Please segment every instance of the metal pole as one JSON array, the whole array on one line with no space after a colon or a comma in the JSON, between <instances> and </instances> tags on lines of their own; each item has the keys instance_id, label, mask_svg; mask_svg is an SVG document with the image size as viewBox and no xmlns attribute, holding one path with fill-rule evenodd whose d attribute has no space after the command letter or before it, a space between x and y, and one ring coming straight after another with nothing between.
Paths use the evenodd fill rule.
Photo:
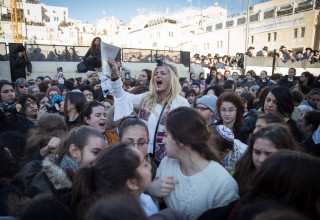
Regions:
<instances>
[{"instance_id":1,"label":"metal pole","mask_svg":"<svg viewBox=\"0 0 320 220\"><path fill-rule=\"evenodd\" d=\"M274 73L275 65L276 53L276 49L274 49L273 55L273 59L272 72L272 76Z\"/></svg>"},{"instance_id":2,"label":"metal pole","mask_svg":"<svg viewBox=\"0 0 320 220\"><path fill-rule=\"evenodd\" d=\"M250 0L248 0L247 12L246 27L246 32L245 47L245 52L246 52L248 47L249 41L249 24L250 20L249 22L250 18L249 14L250 12Z\"/></svg>"}]
</instances>

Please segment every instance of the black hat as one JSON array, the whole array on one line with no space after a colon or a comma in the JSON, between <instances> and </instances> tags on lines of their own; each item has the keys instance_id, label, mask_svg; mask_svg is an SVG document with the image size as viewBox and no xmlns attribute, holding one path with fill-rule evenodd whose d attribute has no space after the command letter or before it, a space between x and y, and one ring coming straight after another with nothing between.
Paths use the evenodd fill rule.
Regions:
<instances>
[{"instance_id":1,"label":"black hat","mask_svg":"<svg viewBox=\"0 0 320 220\"><path fill-rule=\"evenodd\" d=\"M283 44L280 48L280 50L284 48L286 48Z\"/></svg>"},{"instance_id":2,"label":"black hat","mask_svg":"<svg viewBox=\"0 0 320 220\"><path fill-rule=\"evenodd\" d=\"M267 51L268 51L268 47L266 46L265 46L261 49Z\"/></svg>"},{"instance_id":3,"label":"black hat","mask_svg":"<svg viewBox=\"0 0 320 220\"><path fill-rule=\"evenodd\" d=\"M199 87L200 89L201 87L200 86L200 82L197 80L193 80L193 81L190 87L193 85L195 85Z\"/></svg>"},{"instance_id":4,"label":"black hat","mask_svg":"<svg viewBox=\"0 0 320 220\"><path fill-rule=\"evenodd\" d=\"M309 48L304 49L307 51L308 50L313 51L311 50L313 49Z\"/></svg>"},{"instance_id":5,"label":"black hat","mask_svg":"<svg viewBox=\"0 0 320 220\"><path fill-rule=\"evenodd\" d=\"M250 45L249 50L251 49L255 49L252 45L251 47Z\"/></svg>"},{"instance_id":6,"label":"black hat","mask_svg":"<svg viewBox=\"0 0 320 220\"><path fill-rule=\"evenodd\" d=\"M16 51L17 53L22 52L26 50L24 46L21 44L19 44L16 49Z\"/></svg>"}]
</instances>

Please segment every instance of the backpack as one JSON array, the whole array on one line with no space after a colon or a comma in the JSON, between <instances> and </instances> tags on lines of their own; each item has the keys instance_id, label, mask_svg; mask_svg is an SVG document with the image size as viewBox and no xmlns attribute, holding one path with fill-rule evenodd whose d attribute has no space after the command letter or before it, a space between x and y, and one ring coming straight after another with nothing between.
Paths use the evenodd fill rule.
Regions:
<instances>
[{"instance_id":1,"label":"backpack","mask_svg":"<svg viewBox=\"0 0 320 220\"><path fill-rule=\"evenodd\" d=\"M79 73L84 73L88 71L87 67L84 62L80 62L77 66L77 69Z\"/></svg>"}]
</instances>

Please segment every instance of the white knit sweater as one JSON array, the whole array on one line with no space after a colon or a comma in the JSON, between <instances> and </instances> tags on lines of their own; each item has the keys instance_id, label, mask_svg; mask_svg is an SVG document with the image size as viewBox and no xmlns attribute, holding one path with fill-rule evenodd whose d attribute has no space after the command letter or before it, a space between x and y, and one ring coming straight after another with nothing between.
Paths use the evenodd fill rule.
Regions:
<instances>
[{"instance_id":1,"label":"white knit sweater","mask_svg":"<svg viewBox=\"0 0 320 220\"><path fill-rule=\"evenodd\" d=\"M141 108L141 101L144 95L147 95L147 93L135 95L124 91L122 87L122 82L120 78L114 82L110 82L112 87L114 95L114 104L115 108L114 115L114 120L116 121L131 114L134 108ZM148 128L149 136L148 153L153 153L153 147L154 137L159 116L162 110L163 106L159 104L156 104L154 110L149 117L148 121L143 120L146 124ZM171 107L171 111L172 110L181 106L185 106L189 107L189 104L187 100L179 95L173 100ZM159 125L158 131L164 131L163 125Z\"/></svg>"},{"instance_id":2,"label":"white knit sweater","mask_svg":"<svg viewBox=\"0 0 320 220\"><path fill-rule=\"evenodd\" d=\"M231 202L239 198L238 193L238 186L236 182L226 170L218 163L210 160L210 164L207 167L197 174L190 176L185 176L181 171L179 161L176 159L165 157L157 170L157 177L173 176L179 183L175 185L174 189L169 196L163 198L168 207L177 209L184 213L185 217L190 220L197 219L201 214L209 209L225 206Z\"/></svg>"}]
</instances>

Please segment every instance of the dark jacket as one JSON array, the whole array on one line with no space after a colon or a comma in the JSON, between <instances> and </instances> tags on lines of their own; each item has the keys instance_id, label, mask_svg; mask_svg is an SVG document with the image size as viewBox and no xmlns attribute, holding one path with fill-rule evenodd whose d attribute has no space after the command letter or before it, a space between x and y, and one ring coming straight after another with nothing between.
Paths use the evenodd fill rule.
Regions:
<instances>
[{"instance_id":1,"label":"dark jacket","mask_svg":"<svg viewBox=\"0 0 320 220\"><path fill-rule=\"evenodd\" d=\"M259 78L257 81L257 85L258 84L260 88L264 88L262 87L268 86L269 81L267 79L265 82L261 81L263 80Z\"/></svg>"},{"instance_id":2,"label":"dark jacket","mask_svg":"<svg viewBox=\"0 0 320 220\"><path fill-rule=\"evenodd\" d=\"M0 112L0 125L1 123L0 129L0 133L10 130L16 130L24 134L26 134L30 128L34 128L35 126L34 122L33 122L27 118L23 115L17 114L11 114L6 116L1 110Z\"/></svg>"},{"instance_id":3,"label":"dark jacket","mask_svg":"<svg viewBox=\"0 0 320 220\"><path fill-rule=\"evenodd\" d=\"M320 88L320 80L315 80L311 85L311 89L316 88Z\"/></svg>"},{"instance_id":4,"label":"dark jacket","mask_svg":"<svg viewBox=\"0 0 320 220\"><path fill-rule=\"evenodd\" d=\"M13 53L10 57L10 64L12 76L12 81L14 82L16 79L21 78L26 78L26 68L27 66L27 71L31 73L32 71L32 65L30 61L27 56L23 56L21 57L17 54L19 53Z\"/></svg>"},{"instance_id":5,"label":"dark jacket","mask_svg":"<svg viewBox=\"0 0 320 220\"><path fill-rule=\"evenodd\" d=\"M297 79L295 78L293 78L293 81L288 81L288 75L284 76L280 79L280 80L278 84L279 85L286 86L284 87L290 88L295 84L296 84Z\"/></svg>"},{"instance_id":6,"label":"dark jacket","mask_svg":"<svg viewBox=\"0 0 320 220\"><path fill-rule=\"evenodd\" d=\"M101 59L101 49L97 50L95 54L93 52L91 48L89 48L87 52L83 58L83 60L85 60L90 56L92 56L92 58L97 59Z\"/></svg>"},{"instance_id":7,"label":"dark jacket","mask_svg":"<svg viewBox=\"0 0 320 220\"><path fill-rule=\"evenodd\" d=\"M61 201L68 205L70 205L72 191L72 182L63 169L61 169L59 165L57 160L58 156L51 154L42 161L33 161L27 164L16 174L12 180L11 185L11 194L9 198L8 209L10 214L16 217L20 217L23 212L28 206L33 199L37 196L45 194L51 194L57 197Z\"/></svg>"}]
</instances>

